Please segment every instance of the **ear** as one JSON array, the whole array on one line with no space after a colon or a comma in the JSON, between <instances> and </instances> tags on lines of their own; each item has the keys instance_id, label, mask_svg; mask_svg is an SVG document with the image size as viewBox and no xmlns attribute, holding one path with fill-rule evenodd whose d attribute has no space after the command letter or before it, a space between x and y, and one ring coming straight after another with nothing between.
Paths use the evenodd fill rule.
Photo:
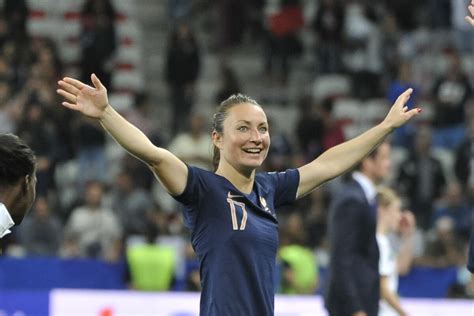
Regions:
<instances>
[{"instance_id":1,"label":"ear","mask_svg":"<svg viewBox=\"0 0 474 316\"><path fill-rule=\"evenodd\" d=\"M27 192L29 187L29 183L31 180L31 179L30 175L27 175L20 179L21 187L22 191L26 193Z\"/></svg>"},{"instance_id":2,"label":"ear","mask_svg":"<svg viewBox=\"0 0 474 316\"><path fill-rule=\"evenodd\" d=\"M219 148L217 149L222 149L222 135L218 132L215 130L213 130L211 135L212 141L215 147Z\"/></svg>"}]
</instances>

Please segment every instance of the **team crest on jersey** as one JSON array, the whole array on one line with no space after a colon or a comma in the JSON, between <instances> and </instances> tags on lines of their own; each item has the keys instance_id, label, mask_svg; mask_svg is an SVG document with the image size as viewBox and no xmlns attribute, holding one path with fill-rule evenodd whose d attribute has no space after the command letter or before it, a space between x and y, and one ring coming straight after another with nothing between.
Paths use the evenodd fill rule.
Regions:
<instances>
[{"instance_id":1,"label":"team crest on jersey","mask_svg":"<svg viewBox=\"0 0 474 316\"><path fill-rule=\"evenodd\" d=\"M262 197L260 197L260 203L262 207L263 207L265 211L271 213L271 212L267 204L266 200Z\"/></svg>"}]
</instances>

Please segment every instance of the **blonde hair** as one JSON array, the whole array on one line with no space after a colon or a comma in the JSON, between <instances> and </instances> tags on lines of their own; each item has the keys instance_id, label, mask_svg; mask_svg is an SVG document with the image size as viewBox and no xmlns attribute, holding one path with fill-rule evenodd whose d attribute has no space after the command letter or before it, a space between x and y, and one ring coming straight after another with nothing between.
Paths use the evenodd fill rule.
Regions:
<instances>
[{"instance_id":1,"label":"blonde hair","mask_svg":"<svg viewBox=\"0 0 474 316\"><path fill-rule=\"evenodd\" d=\"M377 193L378 205L383 207L387 207L395 202L400 200L400 198L394 190L388 187L384 187L382 186L377 188Z\"/></svg>"}]
</instances>

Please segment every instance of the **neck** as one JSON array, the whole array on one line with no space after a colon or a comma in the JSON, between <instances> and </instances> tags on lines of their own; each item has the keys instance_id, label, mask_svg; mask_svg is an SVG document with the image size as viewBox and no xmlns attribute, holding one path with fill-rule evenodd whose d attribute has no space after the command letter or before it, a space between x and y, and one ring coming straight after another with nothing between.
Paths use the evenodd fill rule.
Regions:
<instances>
[{"instance_id":1,"label":"neck","mask_svg":"<svg viewBox=\"0 0 474 316\"><path fill-rule=\"evenodd\" d=\"M15 206L17 205L19 198L22 195L17 191L21 188L14 187L13 188L0 191L0 202L4 204L10 214L10 215L13 219L16 215L12 213L16 208Z\"/></svg>"},{"instance_id":2,"label":"neck","mask_svg":"<svg viewBox=\"0 0 474 316\"><path fill-rule=\"evenodd\" d=\"M387 235L390 231L388 226L384 223L382 218L379 218L377 225L377 233L383 235Z\"/></svg>"},{"instance_id":3,"label":"neck","mask_svg":"<svg viewBox=\"0 0 474 316\"><path fill-rule=\"evenodd\" d=\"M255 169L251 169L247 171L242 171L238 170L231 165L227 163L221 158L218 168L215 173L225 178L229 181L238 189L243 193L248 194L252 192L255 176Z\"/></svg>"}]
</instances>

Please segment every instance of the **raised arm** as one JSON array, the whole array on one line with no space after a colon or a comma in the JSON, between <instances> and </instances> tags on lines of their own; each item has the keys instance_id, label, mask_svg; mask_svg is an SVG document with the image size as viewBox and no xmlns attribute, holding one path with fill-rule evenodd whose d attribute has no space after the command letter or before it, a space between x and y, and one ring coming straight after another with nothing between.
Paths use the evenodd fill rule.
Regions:
<instances>
[{"instance_id":1,"label":"raised arm","mask_svg":"<svg viewBox=\"0 0 474 316\"><path fill-rule=\"evenodd\" d=\"M471 0L471 2L469 6L468 5L468 9L470 13L471 14L465 17L465 18L468 23L470 23L474 28L474 0Z\"/></svg>"},{"instance_id":2,"label":"raised arm","mask_svg":"<svg viewBox=\"0 0 474 316\"><path fill-rule=\"evenodd\" d=\"M422 110L418 108L409 111L405 105L409 98L413 90L410 88L401 94L397 99L382 123L372 128L355 138L329 149L316 159L309 163L299 168L300 177L300 181L297 193L298 198L303 196L308 193L321 184L344 173L350 169L374 149L389 134L396 128L404 124L410 119Z\"/></svg>"},{"instance_id":3,"label":"raised arm","mask_svg":"<svg viewBox=\"0 0 474 316\"><path fill-rule=\"evenodd\" d=\"M97 77L93 74L91 78L94 88L77 80L67 77L57 83L61 87L56 91L67 100L61 104L70 109L80 112L89 117L99 120L104 129L113 137L115 141L131 154L149 165L149 166L168 192L173 195L177 195L183 192L185 188L188 173L186 165L169 151L155 146L151 142L141 131L126 120L117 112L113 108L108 102L107 91Z\"/></svg>"}]
</instances>

